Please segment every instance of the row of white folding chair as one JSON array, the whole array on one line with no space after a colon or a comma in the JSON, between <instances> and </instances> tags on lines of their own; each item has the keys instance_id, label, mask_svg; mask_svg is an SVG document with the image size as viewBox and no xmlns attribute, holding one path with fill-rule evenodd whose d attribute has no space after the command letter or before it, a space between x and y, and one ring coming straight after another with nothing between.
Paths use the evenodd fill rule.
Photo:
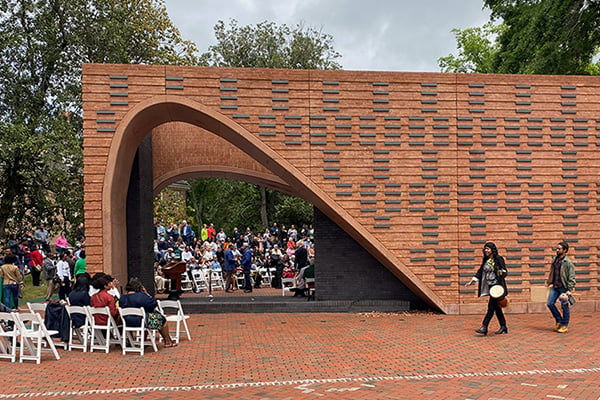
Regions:
<instances>
[{"instance_id":1,"label":"row of white folding chair","mask_svg":"<svg viewBox=\"0 0 600 400\"><path fill-rule=\"evenodd\" d=\"M110 314L108 307L100 308L73 306L68 306L67 311L71 317L70 326L69 350L76 349L81 349L86 353L89 341L90 352L96 349L103 350L108 353L110 349L110 344L120 344L123 354L130 351L138 352L143 356L144 350L144 346L151 345L156 352L157 350L155 338L157 331L145 328L146 318L146 314L143 308L119 308L119 312L122 320L121 331ZM124 317L131 315L141 318L141 326L128 326ZM77 314L84 316L84 324L79 327L74 327L72 315ZM103 315L107 316L107 324L97 324L93 315Z\"/></svg>"},{"instance_id":2,"label":"row of white folding chair","mask_svg":"<svg viewBox=\"0 0 600 400\"><path fill-rule=\"evenodd\" d=\"M175 323L176 334L175 337L175 342L179 344L181 333L181 328L182 326L186 334L188 340L191 340L191 335L187 323L187 319L190 319L189 315L185 315L180 300L157 300L158 306L158 310L166 317L167 321L171 323Z\"/></svg>"},{"instance_id":3,"label":"row of white folding chair","mask_svg":"<svg viewBox=\"0 0 600 400\"><path fill-rule=\"evenodd\" d=\"M57 334L58 331L47 330L43 321L37 313L27 312L25 313L0 313L0 319L13 324L12 331L9 331L7 327L0 327L0 334L1 342L0 349L2 358L9 358L12 362L16 362L17 337L20 342L19 361L32 360L39 364L41 361L41 355L43 350L47 350L51 352L58 361L60 358L51 336Z\"/></svg>"}]
</instances>

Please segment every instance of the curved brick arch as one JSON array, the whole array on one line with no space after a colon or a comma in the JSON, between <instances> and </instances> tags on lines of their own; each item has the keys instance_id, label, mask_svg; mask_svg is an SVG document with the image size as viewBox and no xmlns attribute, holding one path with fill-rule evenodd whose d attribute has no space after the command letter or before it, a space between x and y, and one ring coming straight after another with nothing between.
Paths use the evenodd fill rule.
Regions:
<instances>
[{"instance_id":1,"label":"curved brick arch","mask_svg":"<svg viewBox=\"0 0 600 400\"><path fill-rule=\"evenodd\" d=\"M295 192L290 186L235 146L217 135L192 125L179 122L171 122L153 129L152 136L153 190L155 195L161 190L170 184L180 180L197 177L216 177L243 181L269 187L279 191L301 197L301 193Z\"/></svg>"},{"instance_id":2,"label":"curved brick arch","mask_svg":"<svg viewBox=\"0 0 600 400\"><path fill-rule=\"evenodd\" d=\"M126 250L122 244L127 242L125 220L125 205L129 180L129 172L138 147L146 135L155 127L171 121L181 121L191 124L218 135L235 145L291 186L304 193L302 197L313 204L334 221L397 277L415 294L435 308L445 311L445 303L391 252L329 196L293 165L279 155L234 121L202 104L184 97L164 95L148 98L135 106L124 116L112 139L104 177L102 220L104 244L103 249L104 270L118 277L126 276L127 257ZM89 262L93 264L96 260L92 258Z\"/></svg>"}]
</instances>

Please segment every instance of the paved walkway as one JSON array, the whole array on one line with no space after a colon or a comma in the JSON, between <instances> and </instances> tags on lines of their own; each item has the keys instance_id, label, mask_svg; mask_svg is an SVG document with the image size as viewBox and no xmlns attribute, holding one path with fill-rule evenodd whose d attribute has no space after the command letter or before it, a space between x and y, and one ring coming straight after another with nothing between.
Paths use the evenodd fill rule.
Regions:
<instances>
[{"instance_id":1,"label":"paved walkway","mask_svg":"<svg viewBox=\"0 0 600 400\"><path fill-rule=\"evenodd\" d=\"M450 316L430 314L227 314L191 315L192 341L183 340L179 346L140 356L130 354L122 356L117 346L109 354L59 351L62 357L58 361L45 354L41 365L12 363L0 359L1 376L0 399L26 397L72 399L315 399L323 398L352 399L600 399L600 314L579 313L575 310L569 334L559 334L552 331L553 324L549 315L508 315L510 334L480 337L473 332L480 324L481 316Z\"/></svg>"}]
</instances>

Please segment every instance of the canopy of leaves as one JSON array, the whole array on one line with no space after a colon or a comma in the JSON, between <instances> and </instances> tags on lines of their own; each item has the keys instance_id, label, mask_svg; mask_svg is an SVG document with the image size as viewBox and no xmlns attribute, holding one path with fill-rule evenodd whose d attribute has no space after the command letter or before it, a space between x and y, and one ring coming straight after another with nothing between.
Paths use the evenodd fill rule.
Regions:
<instances>
[{"instance_id":1,"label":"canopy of leaves","mask_svg":"<svg viewBox=\"0 0 600 400\"><path fill-rule=\"evenodd\" d=\"M485 0L484 4L492 10L491 17L492 21L502 21L496 25L491 22L480 28L468 28L464 30L453 30L457 39L458 56L450 55L437 60L443 72L468 72L530 74L598 74L600 67L596 59L600 45L600 2L595 0Z\"/></svg>"},{"instance_id":2,"label":"canopy of leaves","mask_svg":"<svg viewBox=\"0 0 600 400\"><path fill-rule=\"evenodd\" d=\"M494 59L500 47L496 41L497 36L505 30L505 24L496 25L490 22L481 27L469 28L463 30L457 29L452 30L453 34L455 35L459 52L458 56L452 55L453 54L437 59L442 72L467 73L490 73L494 72Z\"/></svg>"},{"instance_id":3,"label":"canopy of leaves","mask_svg":"<svg viewBox=\"0 0 600 400\"><path fill-rule=\"evenodd\" d=\"M83 219L82 160L81 73L81 64L86 62L123 63L193 64L197 62L195 45L182 39L168 17L163 1L159 0L0 0L0 142L0 238L8 231L19 232L44 221L51 227L65 229L75 225Z\"/></svg>"},{"instance_id":4,"label":"canopy of leaves","mask_svg":"<svg viewBox=\"0 0 600 400\"><path fill-rule=\"evenodd\" d=\"M292 28L285 25L278 26L272 22L263 22L253 25L239 26L236 20L232 19L227 26L223 21L219 21L214 28L217 44L209 47L209 51L201 56L202 64L214 66L266 68L323 69L337 69L341 67L336 60L342 56L333 49L333 40L331 36L299 24Z\"/></svg>"},{"instance_id":5,"label":"canopy of leaves","mask_svg":"<svg viewBox=\"0 0 600 400\"><path fill-rule=\"evenodd\" d=\"M542 74L585 74L590 72L589 67L600 43L600 1L590 0L485 0L485 4L492 10L492 18L501 18L508 27L498 37L499 48L494 61L494 71L498 73Z\"/></svg>"}]
</instances>

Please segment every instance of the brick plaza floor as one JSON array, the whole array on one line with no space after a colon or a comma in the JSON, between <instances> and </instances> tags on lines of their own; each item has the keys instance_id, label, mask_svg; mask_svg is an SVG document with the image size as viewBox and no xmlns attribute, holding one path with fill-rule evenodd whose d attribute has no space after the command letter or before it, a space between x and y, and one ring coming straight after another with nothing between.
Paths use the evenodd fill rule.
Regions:
<instances>
[{"instance_id":1,"label":"brick plaza floor","mask_svg":"<svg viewBox=\"0 0 600 400\"><path fill-rule=\"evenodd\" d=\"M56 360L46 353L40 366L28 361L23 364L0 360L1 377L0 398L119 399L372 399L600 399L600 313L579 313L574 309L569 334L559 334L552 331L553 323L549 314L508 315L509 334L480 337L473 330L479 327L482 316L451 316L432 314L392 314L372 313L350 314L214 314L192 315L189 321L193 341L182 340L178 347L146 353L143 357L131 354L122 356L119 347L113 347L109 354L59 350L62 359ZM495 319L490 327L496 330Z\"/></svg>"}]
</instances>

